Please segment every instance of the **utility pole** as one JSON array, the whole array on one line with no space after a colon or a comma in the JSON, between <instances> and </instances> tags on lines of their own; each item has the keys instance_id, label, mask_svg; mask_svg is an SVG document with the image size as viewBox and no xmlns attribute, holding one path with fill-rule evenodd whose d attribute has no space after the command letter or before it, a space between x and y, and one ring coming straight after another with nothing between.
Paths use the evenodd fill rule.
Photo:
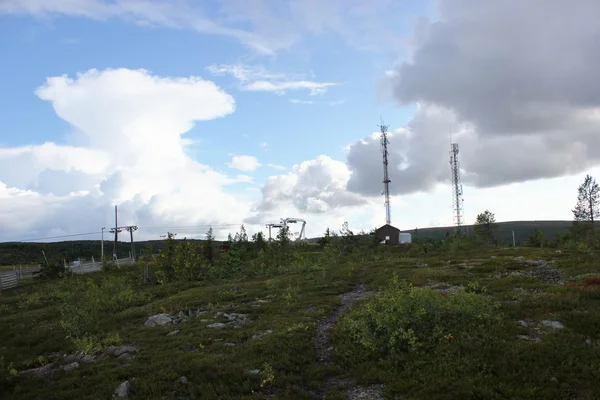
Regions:
<instances>
[{"instance_id":1,"label":"utility pole","mask_svg":"<svg viewBox=\"0 0 600 400\"><path fill-rule=\"evenodd\" d=\"M115 234L114 243L113 255L113 259L117 259L118 257L117 250L118 252L118 233L122 232L120 227L118 227L118 218L117 207L115 204L115 228L111 229L111 231L110 232Z\"/></svg>"},{"instance_id":2,"label":"utility pole","mask_svg":"<svg viewBox=\"0 0 600 400\"><path fill-rule=\"evenodd\" d=\"M138 228L138 226L127 226L123 228L130 233L131 251L132 258L135 263L136 256L135 253L135 250L133 238L133 232L137 230Z\"/></svg>"},{"instance_id":3,"label":"utility pole","mask_svg":"<svg viewBox=\"0 0 600 400\"><path fill-rule=\"evenodd\" d=\"M101 228L102 230L101 247L101 262L105 261L104 260L104 230L107 228L103 227Z\"/></svg>"}]
</instances>

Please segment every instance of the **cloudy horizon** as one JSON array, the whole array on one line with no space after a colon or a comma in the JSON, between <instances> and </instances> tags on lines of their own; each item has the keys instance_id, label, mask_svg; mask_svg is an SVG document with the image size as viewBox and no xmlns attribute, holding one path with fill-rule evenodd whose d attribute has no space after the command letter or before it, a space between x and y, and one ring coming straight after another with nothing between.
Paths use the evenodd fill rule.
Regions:
<instances>
[{"instance_id":1,"label":"cloudy horizon","mask_svg":"<svg viewBox=\"0 0 600 400\"><path fill-rule=\"evenodd\" d=\"M593 20L600 12L600 2L583 0L575 8L560 0L498 3L469 0L348 2L339 0L328 2L290 0L275 8L268 0L221 2L201 7L192 2L83 0L79 1L8 0L0 3L0 13L5 39L0 45L3 54L12 55L0 68L2 118L0 127L0 242L98 232L73 239L99 239L101 228L114 225L114 205L119 207L119 223L138 225L137 240L156 239L174 229L179 236L202 237L210 224L221 239L245 225L249 233L267 230L264 224L291 216L307 220L307 237L319 236L326 228L339 229L345 220L355 232L385 224L380 143L377 125L382 116L389 126L392 224L402 229L453 225L449 154L451 140L459 144L466 224L472 224L477 214L489 208L499 221L534 220L571 220L579 185L587 174L600 178L600 153L593 151L600 143L600 81L594 67L600 51L600 28Z\"/></svg>"}]
</instances>

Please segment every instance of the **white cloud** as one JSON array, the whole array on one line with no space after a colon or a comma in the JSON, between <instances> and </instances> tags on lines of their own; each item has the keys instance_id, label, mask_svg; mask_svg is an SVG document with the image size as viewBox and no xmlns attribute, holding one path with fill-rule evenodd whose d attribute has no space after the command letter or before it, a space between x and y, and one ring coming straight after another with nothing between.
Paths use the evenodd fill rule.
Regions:
<instances>
[{"instance_id":1,"label":"white cloud","mask_svg":"<svg viewBox=\"0 0 600 400\"><path fill-rule=\"evenodd\" d=\"M325 83L306 81L275 82L264 81L256 81L244 86L244 90L253 91L262 91L273 92L277 94L284 94L288 91L293 90L307 89L310 95L312 96L325 93L329 87L339 85L336 83Z\"/></svg>"},{"instance_id":2,"label":"white cloud","mask_svg":"<svg viewBox=\"0 0 600 400\"><path fill-rule=\"evenodd\" d=\"M192 159L186 155L183 135L192 128L195 122L222 117L235 111L235 100L211 82L194 77L182 78L157 77L144 70L111 69L103 71L91 70L72 78L61 76L49 78L46 84L36 90L38 97L51 103L58 116L75 127L88 145L84 147L63 146L52 143L14 148L0 148L0 193L3 228L0 236L6 240L21 237L44 236L52 232L94 231L112 220L112 205L120 204L120 220L126 223L175 225L240 223L249 210L249 201L241 194L228 194L227 185L251 180L245 176L230 177Z\"/></svg>"},{"instance_id":3,"label":"white cloud","mask_svg":"<svg viewBox=\"0 0 600 400\"><path fill-rule=\"evenodd\" d=\"M29 14L39 18L47 18L55 15L102 20L116 18L142 26L160 26L175 29L190 29L202 34L218 35L235 39L260 54L275 55L278 51L289 48L312 36L333 35L340 37L347 43L359 49L386 52L400 50L404 43L399 31L401 26L410 26L412 15L406 12L412 6L395 0L379 0L375 2L365 2L361 0L329 0L325 3L315 0L291 0L282 3L265 0L231 0L208 4L204 2L185 0L174 1L170 0L1 0L0 5L0 14Z\"/></svg>"},{"instance_id":4,"label":"white cloud","mask_svg":"<svg viewBox=\"0 0 600 400\"><path fill-rule=\"evenodd\" d=\"M307 75L302 75L278 73L269 72L264 67L258 66L232 65L212 65L205 68L210 72L216 75L230 75L240 82L240 89L248 91L261 91L272 92L281 95L289 91L298 90L307 90L311 96L325 93L331 87L339 85L339 83L331 82L318 82L305 79ZM301 102L300 100L294 101L291 102Z\"/></svg>"},{"instance_id":5,"label":"white cloud","mask_svg":"<svg viewBox=\"0 0 600 400\"><path fill-rule=\"evenodd\" d=\"M296 104L308 104L306 105L314 104L314 102L312 101L303 100L295 99L291 99L290 102Z\"/></svg>"},{"instance_id":6,"label":"white cloud","mask_svg":"<svg viewBox=\"0 0 600 400\"><path fill-rule=\"evenodd\" d=\"M268 167L279 170L284 170L287 168L285 167L280 165L274 164L268 164Z\"/></svg>"},{"instance_id":7,"label":"white cloud","mask_svg":"<svg viewBox=\"0 0 600 400\"><path fill-rule=\"evenodd\" d=\"M256 215L246 220L255 223L261 223L273 217L278 212L280 208L292 205L300 212L322 214L333 210L337 208L359 206L365 204L366 200L359 196L346 191L345 188L350 177L350 173L346 165L327 156L322 155L313 160L308 160L298 165L293 166L292 171L288 174L269 177L262 190L262 199L254 208Z\"/></svg>"},{"instance_id":8,"label":"white cloud","mask_svg":"<svg viewBox=\"0 0 600 400\"><path fill-rule=\"evenodd\" d=\"M231 168L236 169L243 171L253 171L257 169L261 165L256 157L247 155L237 155L232 157L232 161L225 164Z\"/></svg>"},{"instance_id":9,"label":"white cloud","mask_svg":"<svg viewBox=\"0 0 600 400\"><path fill-rule=\"evenodd\" d=\"M258 145L265 151L269 150L268 149L268 143L266 142L262 142Z\"/></svg>"}]
</instances>

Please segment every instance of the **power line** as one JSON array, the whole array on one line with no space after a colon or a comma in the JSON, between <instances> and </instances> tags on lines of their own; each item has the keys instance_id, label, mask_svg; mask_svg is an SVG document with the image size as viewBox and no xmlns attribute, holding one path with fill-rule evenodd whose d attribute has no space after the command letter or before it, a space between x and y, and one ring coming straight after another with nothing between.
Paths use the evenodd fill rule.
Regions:
<instances>
[{"instance_id":1,"label":"power line","mask_svg":"<svg viewBox=\"0 0 600 400\"><path fill-rule=\"evenodd\" d=\"M152 227L148 227L138 228L141 230L147 230L170 229L190 229L194 228L203 229L207 229L212 227L214 229L225 228L229 227L240 226L240 224L225 224L213 225L207 224L205 225L183 226L168 226Z\"/></svg>"},{"instance_id":2,"label":"power line","mask_svg":"<svg viewBox=\"0 0 600 400\"><path fill-rule=\"evenodd\" d=\"M139 228L140 231L152 231L168 229L170 230L193 229L191 230L200 229L208 229L212 227L214 229L218 229L231 227L240 226L239 224L225 224L221 225L208 225L186 226L177 226L151 227ZM38 241L43 240L56 239L85 236L96 235L101 234L100 229L99 231L83 233L69 234L66 235L52 236L35 238L11 241L0 242L1 243L7 243L12 242L17 243Z\"/></svg>"},{"instance_id":3,"label":"power line","mask_svg":"<svg viewBox=\"0 0 600 400\"><path fill-rule=\"evenodd\" d=\"M83 236L96 235L102 233L99 231L95 232L83 233L75 234L63 235L59 236L45 237L39 238L27 239L15 241L12 241L17 243L24 242L28 242L40 240L53 239L63 238L72 237ZM3 242L6 243L8 242Z\"/></svg>"}]
</instances>

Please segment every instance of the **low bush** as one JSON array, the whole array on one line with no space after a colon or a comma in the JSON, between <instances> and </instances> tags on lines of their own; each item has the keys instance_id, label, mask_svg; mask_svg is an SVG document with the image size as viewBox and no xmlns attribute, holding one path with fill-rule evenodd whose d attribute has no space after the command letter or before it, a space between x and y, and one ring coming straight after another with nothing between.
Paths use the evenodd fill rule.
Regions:
<instances>
[{"instance_id":1,"label":"low bush","mask_svg":"<svg viewBox=\"0 0 600 400\"><path fill-rule=\"evenodd\" d=\"M59 307L61 315L60 325L71 338L78 338L87 334L94 324L105 315L109 315L123 310L133 305L142 304L145 300L145 295L135 290L129 281L122 277L111 276L103 279L99 284L92 280L78 277L62 281L57 288L55 294L59 301Z\"/></svg>"},{"instance_id":2,"label":"low bush","mask_svg":"<svg viewBox=\"0 0 600 400\"><path fill-rule=\"evenodd\" d=\"M66 268L65 268L64 264L59 262L52 262L50 263L46 262L41 265L39 270L34 272L34 276L43 279L60 279L68 275L71 272Z\"/></svg>"},{"instance_id":3,"label":"low bush","mask_svg":"<svg viewBox=\"0 0 600 400\"><path fill-rule=\"evenodd\" d=\"M402 359L402 353L427 352L433 350L442 342L455 340L468 335L499 320L498 303L483 295L460 290L455 295L444 295L427 288L418 288L400 281L396 277L386 290L360 308L343 318L337 328L336 337L346 338L361 348L357 351L370 358L385 358L398 356Z\"/></svg>"}]
</instances>

